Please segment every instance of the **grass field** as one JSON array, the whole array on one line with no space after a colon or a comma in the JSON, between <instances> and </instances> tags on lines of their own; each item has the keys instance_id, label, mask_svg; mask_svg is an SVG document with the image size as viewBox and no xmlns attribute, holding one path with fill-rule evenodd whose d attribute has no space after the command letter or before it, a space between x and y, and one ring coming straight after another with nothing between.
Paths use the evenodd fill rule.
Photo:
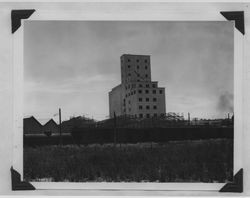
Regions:
<instances>
[{"instance_id":1,"label":"grass field","mask_svg":"<svg viewBox=\"0 0 250 198\"><path fill-rule=\"evenodd\" d=\"M233 166L233 140L225 139L219 139L217 140L183 141L170 142L162 144L153 143L136 144L118 145L116 148L111 145L92 145L79 147L74 145L62 146L24 147L24 179L31 181L59 181L82 182L140 182L226 182L232 180Z\"/></svg>"}]
</instances>

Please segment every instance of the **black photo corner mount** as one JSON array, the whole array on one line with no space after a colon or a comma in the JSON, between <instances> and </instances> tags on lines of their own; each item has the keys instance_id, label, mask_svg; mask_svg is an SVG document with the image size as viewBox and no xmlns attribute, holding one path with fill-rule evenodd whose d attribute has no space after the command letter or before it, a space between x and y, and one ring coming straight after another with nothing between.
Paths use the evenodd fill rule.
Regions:
<instances>
[{"instance_id":1,"label":"black photo corner mount","mask_svg":"<svg viewBox=\"0 0 250 198\"><path fill-rule=\"evenodd\" d=\"M30 17L35 11L35 9L28 9L26 10L12 10L11 13L11 18L12 34L16 32L15 31L21 26L21 19L26 19Z\"/></svg>"},{"instance_id":2,"label":"black photo corner mount","mask_svg":"<svg viewBox=\"0 0 250 198\"><path fill-rule=\"evenodd\" d=\"M30 183L25 181L21 181L21 176L17 171L12 168L14 167L11 167L11 175L12 185L12 189L13 191L24 190L35 190L35 187L31 184Z\"/></svg>"},{"instance_id":3,"label":"black photo corner mount","mask_svg":"<svg viewBox=\"0 0 250 198\"><path fill-rule=\"evenodd\" d=\"M243 170L242 168L234 175L233 180L233 182L226 183L220 190L219 192L227 192L238 193L242 193L243 191Z\"/></svg>"},{"instance_id":4,"label":"black photo corner mount","mask_svg":"<svg viewBox=\"0 0 250 198\"><path fill-rule=\"evenodd\" d=\"M235 28L239 30L244 36L245 32L244 17L244 11L224 11L220 12L227 20L232 21L232 20L235 21Z\"/></svg>"}]
</instances>

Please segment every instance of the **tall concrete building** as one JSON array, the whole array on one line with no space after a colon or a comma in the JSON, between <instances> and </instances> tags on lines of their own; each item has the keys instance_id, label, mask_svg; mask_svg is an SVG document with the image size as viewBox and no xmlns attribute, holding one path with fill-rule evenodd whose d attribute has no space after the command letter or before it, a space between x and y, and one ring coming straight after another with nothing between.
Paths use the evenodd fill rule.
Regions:
<instances>
[{"instance_id":1,"label":"tall concrete building","mask_svg":"<svg viewBox=\"0 0 250 198\"><path fill-rule=\"evenodd\" d=\"M135 55L125 54L120 57L121 65L121 84L113 88L109 93L109 113L111 118L114 117L114 112L117 116L126 115L138 118L143 118L158 117L166 114L165 105L165 88L161 87L158 87L158 81L151 81L151 71L150 56L146 55Z\"/></svg>"}]
</instances>

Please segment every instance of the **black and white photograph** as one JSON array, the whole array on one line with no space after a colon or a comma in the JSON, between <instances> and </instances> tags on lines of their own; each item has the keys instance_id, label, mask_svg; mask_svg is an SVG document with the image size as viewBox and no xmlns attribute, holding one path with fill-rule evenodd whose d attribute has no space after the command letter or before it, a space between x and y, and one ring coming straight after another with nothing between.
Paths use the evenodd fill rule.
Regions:
<instances>
[{"instance_id":1,"label":"black and white photograph","mask_svg":"<svg viewBox=\"0 0 250 198\"><path fill-rule=\"evenodd\" d=\"M43 182L149 182L157 183L175 182L227 183L233 180L234 147L233 143L234 133L234 24L229 21L48 21L38 20L24 22L24 51L23 152L24 179L28 181Z\"/></svg>"}]
</instances>

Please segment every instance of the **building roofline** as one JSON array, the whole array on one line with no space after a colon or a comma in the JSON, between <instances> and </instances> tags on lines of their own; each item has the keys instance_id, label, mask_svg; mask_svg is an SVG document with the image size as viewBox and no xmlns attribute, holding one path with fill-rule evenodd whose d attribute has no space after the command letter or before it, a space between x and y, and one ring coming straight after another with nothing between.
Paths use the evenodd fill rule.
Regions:
<instances>
[{"instance_id":1,"label":"building roofline","mask_svg":"<svg viewBox=\"0 0 250 198\"><path fill-rule=\"evenodd\" d=\"M129 54L122 54L121 57L124 56L139 56L146 57L150 57L152 55L143 55Z\"/></svg>"},{"instance_id":2,"label":"building roofline","mask_svg":"<svg viewBox=\"0 0 250 198\"><path fill-rule=\"evenodd\" d=\"M158 85L158 81L131 81L131 83L138 83L136 84L142 83L146 83L144 84L149 83L157 83Z\"/></svg>"},{"instance_id":3,"label":"building roofline","mask_svg":"<svg viewBox=\"0 0 250 198\"><path fill-rule=\"evenodd\" d=\"M118 85L113 88L112 89L111 91L120 87L122 84L120 84Z\"/></svg>"},{"instance_id":4,"label":"building roofline","mask_svg":"<svg viewBox=\"0 0 250 198\"><path fill-rule=\"evenodd\" d=\"M56 124L57 127L59 125L52 119L50 119L50 120L46 122L43 126L47 125L49 122L52 122Z\"/></svg>"},{"instance_id":5,"label":"building roofline","mask_svg":"<svg viewBox=\"0 0 250 198\"><path fill-rule=\"evenodd\" d=\"M44 126L33 116L31 116L27 118L22 119L25 120L32 119L36 121L34 122L37 122L40 126Z\"/></svg>"}]
</instances>

